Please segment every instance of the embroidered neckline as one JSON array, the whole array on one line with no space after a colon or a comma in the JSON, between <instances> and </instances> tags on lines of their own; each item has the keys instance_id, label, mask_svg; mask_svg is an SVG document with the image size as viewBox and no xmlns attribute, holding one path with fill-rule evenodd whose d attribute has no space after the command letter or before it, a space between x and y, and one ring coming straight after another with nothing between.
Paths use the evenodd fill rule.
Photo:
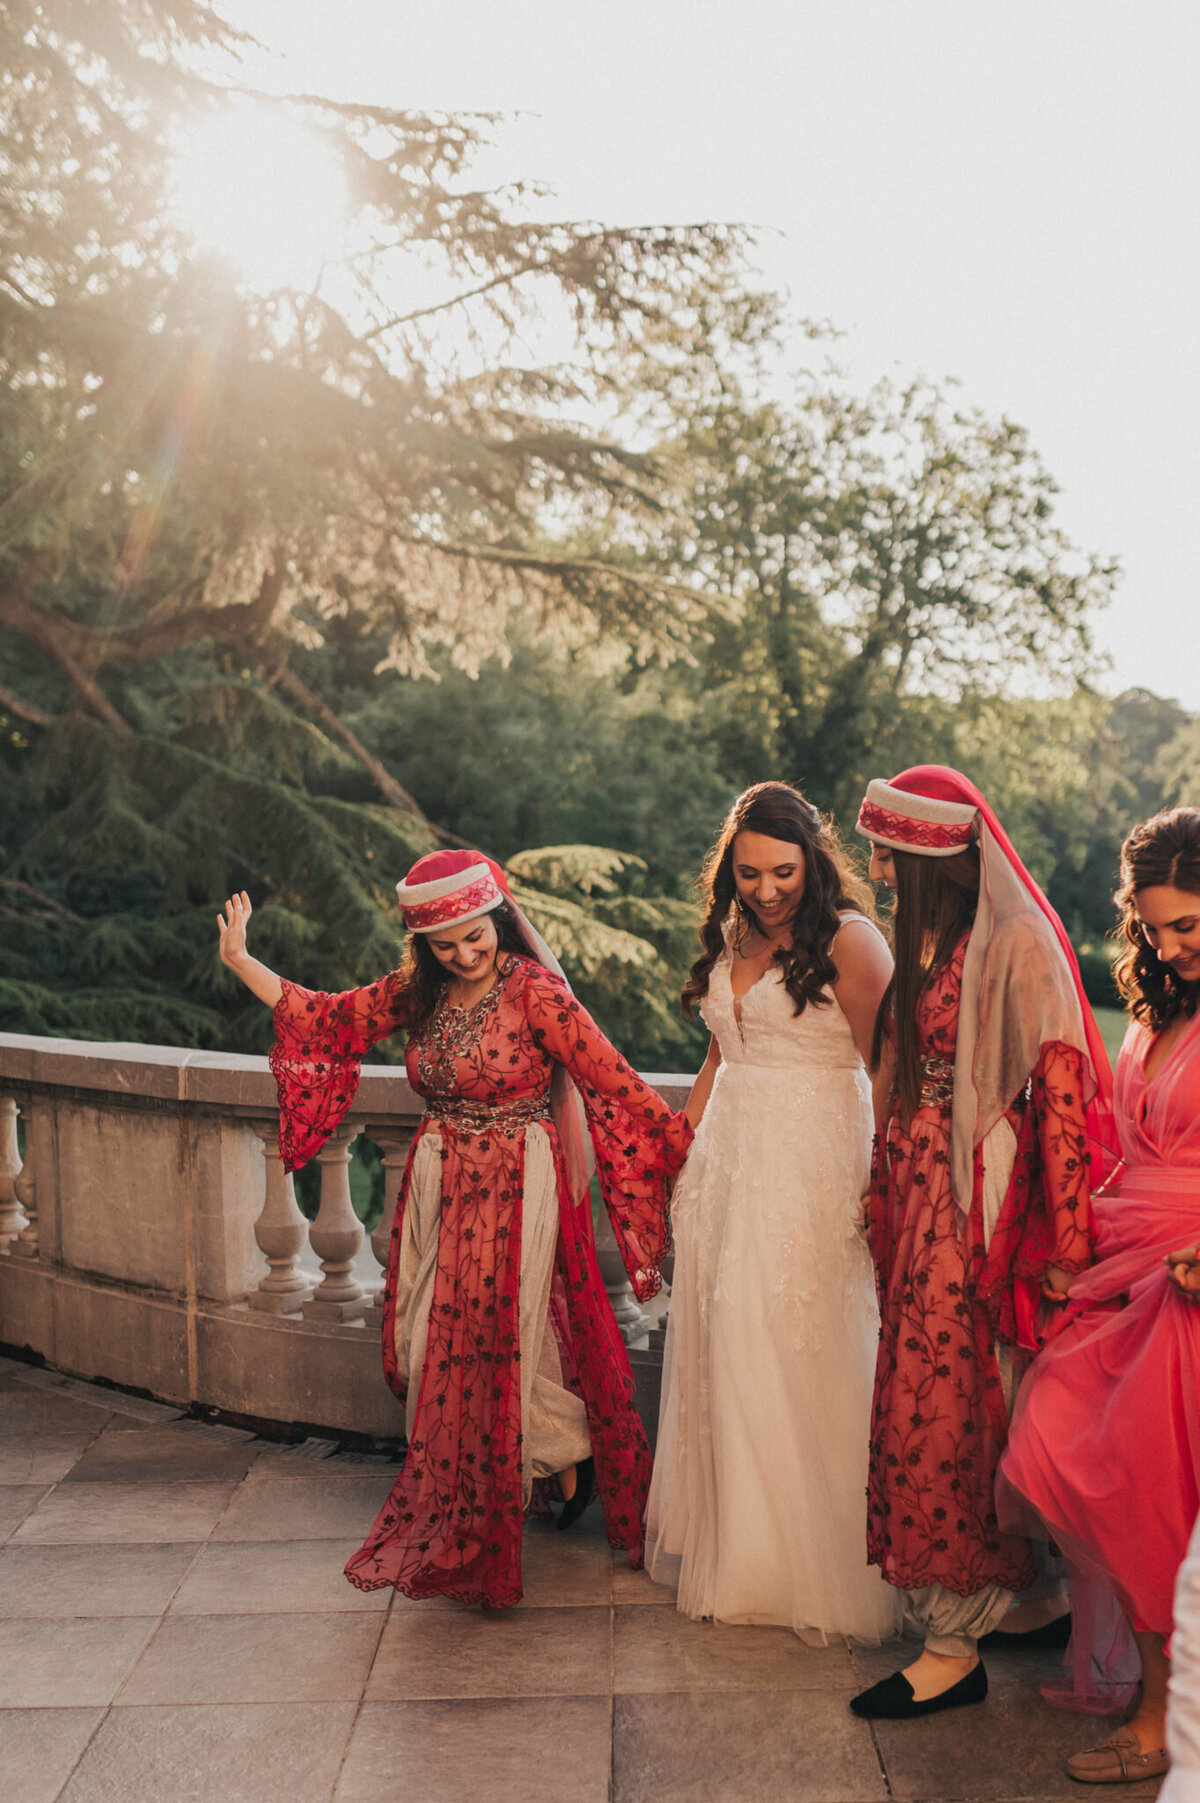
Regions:
<instances>
[{"instance_id":1,"label":"embroidered neckline","mask_svg":"<svg viewBox=\"0 0 1200 1803\"><path fill-rule=\"evenodd\" d=\"M515 958L509 953L507 963L490 989L475 1003L465 1007L449 1003L447 990L443 990L432 1012L417 1034L417 1066L421 1085L427 1096L448 1096L456 1091L456 1062L474 1053L499 1006L506 984L515 967Z\"/></svg>"}]
</instances>

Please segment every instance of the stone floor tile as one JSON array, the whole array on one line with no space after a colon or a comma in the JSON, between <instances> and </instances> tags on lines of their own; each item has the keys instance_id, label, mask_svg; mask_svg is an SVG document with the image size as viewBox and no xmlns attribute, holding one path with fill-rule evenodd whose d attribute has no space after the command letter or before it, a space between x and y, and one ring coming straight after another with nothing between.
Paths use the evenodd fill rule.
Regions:
<instances>
[{"instance_id":1,"label":"stone floor tile","mask_svg":"<svg viewBox=\"0 0 1200 1803\"><path fill-rule=\"evenodd\" d=\"M14 1362L12 1369L5 1373L4 1389L10 1388L10 1383L20 1383L30 1387L44 1389L62 1389L68 1386L72 1381L68 1374L32 1364Z\"/></svg>"},{"instance_id":2,"label":"stone floor tile","mask_svg":"<svg viewBox=\"0 0 1200 1803\"><path fill-rule=\"evenodd\" d=\"M194 1544L26 1546L10 1544L0 1550L0 1619L14 1617L52 1618L146 1616L162 1614L200 1548Z\"/></svg>"},{"instance_id":3,"label":"stone floor tile","mask_svg":"<svg viewBox=\"0 0 1200 1803\"><path fill-rule=\"evenodd\" d=\"M612 1554L612 1595L614 1603L626 1605L665 1605L674 1609L676 1601L675 1591L668 1586L654 1582L643 1569L630 1569L626 1553L614 1550Z\"/></svg>"},{"instance_id":4,"label":"stone floor tile","mask_svg":"<svg viewBox=\"0 0 1200 1803\"><path fill-rule=\"evenodd\" d=\"M721 1695L685 1694L622 1696L615 1698L613 1732L613 1803L785 1803L872 1803L889 1795L867 1724L849 1716L844 1692L785 1692L762 1690Z\"/></svg>"},{"instance_id":5,"label":"stone floor tile","mask_svg":"<svg viewBox=\"0 0 1200 1803\"><path fill-rule=\"evenodd\" d=\"M1013 1798L1051 1799L1081 1796L1081 1788L1063 1771L1063 1762L1072 1753L1099 1740L1113 1730L1114 1722L1052 1708L1041 1699L1034 1684L991 1690L986 1702L914 1722L876 1722L873 1727L895 1799L902 1803L956 1803L959 1798L976 1803L998 1803ZM1118 1787L1121 1800L1156 1796L1158 1781L1143 1785Z\"/></svg>"},{"instance_id":6,"label":"stone floor tile","mask_svg":"<svg viewBox=\"0 0 1200 1803\"><path fill-rule=\"evenodd\" d=\"M0 1709L0 1754L4 1803L54 1803L102 1716L102 1708Z\"/></svg>"},{"instance_id":7,"label":"stone floor tile","mask_svg":"<svg viewBox=\"0 0 1200 1803\"><path fill-rule=\"evenodd\" d=\"M81 1483L57 1486L24 1521L12 1539L21 1544L180 1542L205 1540L224 1512L235 1486L231 1481L170 1484ZM6 1493L0 1490L0 1506Z\"/></svg>"},{"instance_id":8,"label":"stone floor tile","mask_svg":"<svg viewBox=\"0 0 1200 1803\"><path fill-rule=\"evenodd\" d=\"M72 1482L173 1483L200 1481L241 1480L258 1454L253 1443L216 1443L169 1426L132 1432L104 1430L76 1462L65 1481Z\"/></svg>"},{"instance_id":9,"label":"stone floor tile","mask_svg":"<svg viewBox=\"0 0 1200 1803\"><path fill-rule=\"evenodd\" d=\"M60 1803L328 1803L353 1721L355 1705L348 1703L308 1703L304 1704L126 1708L109 1712L60 1798Z\"/></svg>"},{"instance_id":10,"label":"stone floor tile","mask_svg":"<svg viewBox=\"0 0 1200 1803\"><path fill-rule=\"evenodd\" d=\"M694 1622L672 1610L621 1605L614 1610L614 1689L621 1694L690 1691L772 1691L853 1689L857 1682L849 1656L844 1650L809 1648L787 1629Z\"/></svg>"},{"instance_id":11,"label":"stone floor tile","mask_svg":"<svg viewBox=\"0 0 1200 1803\"><path fill-rule=\"evenodd\" d=\"M0 1694L6 1705L16 1708L99 1706L110 1702L159 1622L155 1616L96 1619L8 1620L0 1634Z\"/></svg>"},{"instance_id":12,"label":"stone floor tile","mask_svg":"<svg viewBox=\"0 0 1200 1803\"><path fill-rule=\"evenodd\" d=\"M64 1373L36 1367L24 1367L17 1379L26 1386L44 1390L51 1390L61 1397L86 1404L103 1411L112 1410L135 1419L142 1425L157 1424L180 1418L183 1412L175 1407L145 1398L130 1395L106 1385L92 1383L72 1377Z\"/></svg>"},{"instance_id":13,"label":"stone floor tile","mask_svg":"<svg viewBox=\"0 0 1200 1803\"><path fill-rule=\"evenodd\" d=\"M303 1540L208 1543L171 1604L171 1615L229 1614L344 1613L387 1611L391 1591L362 1592L345 1579L343 1566L360 1545L357 1540Z\"/></svg>"},{"instance_id":14,"label":"stone floor tile","mask_svg":"<svg viewBox=\"0 0 1200 1803\"><path fill-rule=\"evenodd\" d=\"M554 1526L535 1524L526 1531L522 1550L523 1596L520 1607L608 1606L612 1593L612 1561L607 1544L590 1537L579 1541L569 1532L560 1534Z\"/></svg>"},{"instance_id":15,"label":"stone floor tile","mask_svg":"<svg viewBox=\"0 0 1200 1803\"><path fill-rule=\"evenodd\" d=\"M303 1452L300 1447L287 1447L260 1443L261 1450L250 1475L256 1481L273 1478L277 1480L361 1477L387 1477L390 1486L394 1484L401 1468L397 1460L357 1460L325 1454L320 1456Z\"/></svg>"},{"instance_id":16,"label":"stone floor tile","mask_svg":"<svg viewBox=\"0 0 1200 1803\"><path fill-rule=\"evenodd\" d=\"M438 1701L368 1702L362 1706L335 1794L335 1803L465 1803L471 1799L486 1799L486 1803L529 1803L540 1796L554 1803L609 1803L610 1703L607 1697L442 1700Z\"/></svg>"},{"instance_id":17,"label":"stone floor tile","mask_svg":"<svg viewBox=\"0 0 1200 1803\"><path fill-rule=\"evenodd\" d=\"M153 1704L253 1702L354 1701L363 1694L383 1623L378 1615L281 1615L167 1616L117 1698L119 1706Z\"/></svg>"},{"instance_id":18,"label":"stone floor tile","mask_svg":"<svg viewBox=\"0 0 1200 1803\"><path fill-rule=\"evenodd\" d=\"M340 1478L285 1479L243 1483L216 1529L214 1538L221 1541L352 1538L361 1545L393 1486L387 1475L367 1478Z\"/></svg>"},{"instance_id":19,"label":"stone floor tile","mask_svg":"<svg viewBox=\"0 0 1200 1803\"><path fill-rule=\"evenodd\" d=\"M9 1484L0 1487L0 1542L5 1542L15 1533L41 1501L49 1494L50 1487L45 1484L24 1485Z\"/></svg>"},{"instance_id":20,"label":"stone floor tile","mask_svg":"<svg viewBox=\"0 0 1200 1803\"><path fill-rule=\"evenodd\" d=\"M39 1435L90 1434L99 1430L110 1417L110 1406L94 1406L60 1394L53 1390L33 1387L19 1381L0 1380L0 1439L12 1435Z\"/></svg>"},{"instance_id":21,"label":"stone floor tile","mask_svg":"<svg viewBox=\"0 0 1200 1803\"><path fill-rule=\"evenodd\" d=\"M68 1473L90 1444L92 1436L87 1434L35 1436L3 1433L0 1437L0 1486L37 1484L46 1485L58 1482Z\"/></svg>"},{"instance_id":22,"label":"stone floor tile","mask_svg":"<svg viewBox=\"0 0 1200 1803\"><path fill-rule=\"evenodd\" d=\"M367 1689L370 1700L516 1696L531 1697L609 1695L611 1684L611 1627L608 1609L575 1608L483 1612L461 1607L456 1613L393 1611L388 1617Z\"/></svg>"}]
</instances>

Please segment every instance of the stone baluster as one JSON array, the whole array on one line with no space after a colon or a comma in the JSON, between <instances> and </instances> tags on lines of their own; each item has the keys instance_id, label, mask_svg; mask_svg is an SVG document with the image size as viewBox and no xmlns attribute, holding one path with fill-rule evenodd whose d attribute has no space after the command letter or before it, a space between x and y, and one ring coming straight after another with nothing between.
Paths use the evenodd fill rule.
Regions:
<instances>
[{"instance_id":1,"label":"stone baluster","mask_svg":"<svg viewBox=\"0 0 1200 1803\"><path fill-rule=\"evenodd\" d=\"M10 1251L13 1256L35 1260L39 1255L39 1234L37 1214L37 1143L39 1132L46 1119L44 1102L39 1116L38 1105L34 1103L23 1110L26 1122L26 1153L24 1163L14 1182L14 1193L24 1212L25 1223L17 1238L11 1244Z\"/></svg>"},{"instance_id":2,"label":"stone baluster","mask_svg":"<svg viewBox=\"0 0 1200 1803\"><path fill-rule=\"evenodd\" d=\"M644 1347L648 1343L649 1321L634 1296L605 1208L601 1205L595 1235L598 1267L620 1332L627 1348Z\"/></svg>"},{"instance_id":3,"label":"stone baluster","mask_svg":"<svg viewBox=\"0 0 1200 1803\"><path fill-rule=\"evenodd\" d=\"M321 1201L317 1218L309 1227L309 1241L321 1263L323 1279L302 1307L304 1318L345 1323L363 1319L367 1295L353 1274L353 1264L364 1237L364 1230L353 1211L349 1181L349 1145L361 1129L357 1123L339 1130L316 1156L321 1169Z\"/></svg>"},{"instance_id":4,"label":"stone baluster","mask_svg":"<svg viewBox=\"0 0 1200 1803\"><path fill-rule=\"evenodd\" d=\"M266 1168L264 1205L254 1227L255 1238L268 1263L268 1272L247 1298L249 1306L256 1311L278 1315L295 1314L312 1294L312 1285L296 1265L307 1239L310 1226L296 1203L293 1178L284 1170L279 1150L277 1121L272 1120L254 1124L261 1141Z\"/></svg>"},{"instance_id":5,"label":"stone baluster","mask_svg":"<svg viewBox=\"0 0 1200 1803\"><path fill-rule=\"evenodd\" d=\"M386 1273L392 1229L405 1167L417 1127L372 1125L368 1134L381 1147L384 1176L384 1204L380 1219L370 1236L372 1252L382 1271ZM373 1330L382 1331L383 1289L382 1283L371 1299L366 1315L367 1326Z\"/></svg>"},{"instance_id":6,"label":"stone baluster","mask_svg":"<svg viewBox=\"0 0 1200 1803\"><path fill-rule=\"evenodd\" d=\"M16 1102L7 1096L0 1099L0 1254L8 1252L25 1225L21 1202L15 1187L22 1171L17 1129L18 1110Z\"/></svg>"}]
</instances>

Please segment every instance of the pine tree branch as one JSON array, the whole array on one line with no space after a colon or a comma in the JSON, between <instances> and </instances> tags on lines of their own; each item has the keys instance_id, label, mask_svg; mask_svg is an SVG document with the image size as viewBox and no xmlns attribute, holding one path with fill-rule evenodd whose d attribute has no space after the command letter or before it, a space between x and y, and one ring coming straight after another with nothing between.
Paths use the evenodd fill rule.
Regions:
<instances>
[{"instance_id":1,"label":"pine tree branch","mask_svg":"<svg viewBox=\"0 0 1200 1803\"><path fill-rule=\"evenodd\" d=\"M0 595L0 622L27 636L53 656L78 684L80 676L110 664L133 664L149 660L188 645L209 640L243 643L259 634L269 622L283 582L283 567L272 566L264 575L255 598L246 603L223 607L194 608L144 625L109 629L95 629L27 601L23 583Z\"/></svg>"},{"instance_id":2,"label":"pine tree branch","mask_svg":"<svg viewBox=\"0 0 1200 1803\"><path fill-rule=\"evenodd\" d=\"M81 629L28 603L18 587L0 598L0 621L25 634L54 660L68 676L86 705L116 732L128 736L133 730L104 695L92 676L83 666L66 641L77 636Z\"/></svg>"},{"instance_id":3,"label":"pine tree branch","mask_svg":"<svg viewBox=\"0 0 1200 1803\"><path fill-rule=\"evenodd\" d=\"M55 724L58 717L25 700L4 685L0 685L0 705L27 722L44 728Z\"/></svg>"},{"instance_id":4,"label":"pine tree branch","mask_svg":"<svg viewBox=\"0 0 1200 1803\"><path fill-rule=\"evenodd\" d=\"M281 687L349 750L370 776L389 804L411 815L425 825L430 825L417 802L367 749L329 707L305 685L285 662L271 668L270 679Z\"/></svg>"},{"instance_id":5,"label":"pine tree branch","mask_svg":"<svg viewBox=\"0 0 1200 1803\"><path fill-rule=\"evenodd\" d=\"M0 889L8 890L19 896L28 898L39 903L46 912L45 917L63 919L82 924L81 917L29 884L14 878L0 877Z\"/></svg>"}]
</instances>

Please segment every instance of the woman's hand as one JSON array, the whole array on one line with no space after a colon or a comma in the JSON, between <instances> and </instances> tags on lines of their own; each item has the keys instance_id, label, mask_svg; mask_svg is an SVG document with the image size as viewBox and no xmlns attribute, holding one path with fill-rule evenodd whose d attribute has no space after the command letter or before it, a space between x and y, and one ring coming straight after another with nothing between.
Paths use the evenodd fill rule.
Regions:
<instances>
[{"instance_id":1,"label":"woman's hand","mask_svg":"<svg viewBox=\"0 0 1200 1803\"><path fill-rule=\"evenodd\" d=\"M219 953L222 963L234 970L247 955L247 939L246 930L253 910L248 894L244 891L231 897L224 905L224 915L218 914L217 921L219 932Z\"/></svg>"},{"instance_id":2,"label":"woman's hand","mask_svg":"<svg viewBox=\"0 0 1200 1803\"><path fill-rule=\"evenodd\" d=\"M1193 1304L1200 1303L1200 1246L1193 1246L1168 1255L1166 1262L1169 1280L1183 1299Z\"/></svg>"},{"instance_id":3,"label":"woman's hand","mask_svg":"<svg viewBox=\"0 0 1200 1803\"><path fill-rule=\"evenodd\" d=\"M1046 1268L1041 1279L1040 1288L1043 1298L1055 1305L1064 1305L1068 1299L1068 1293L1074 1275L1060 1267L1052 1265Z\"/></svg>"},{"instance_id":4,"label":"woman's hand","mask_svg":"<svg viewBox=\"0 0 1200 1803\"><path fill-rule=\"evenodd\" d=\"M224 913L217 916L219 935L219 955L223 964L237 975L256 997L274 1009L282 997L282 985L278 975L247 953L246 930L252 911L249 895L244 891L231 897L224 905Z\"/></svg>"}]
</instances>

